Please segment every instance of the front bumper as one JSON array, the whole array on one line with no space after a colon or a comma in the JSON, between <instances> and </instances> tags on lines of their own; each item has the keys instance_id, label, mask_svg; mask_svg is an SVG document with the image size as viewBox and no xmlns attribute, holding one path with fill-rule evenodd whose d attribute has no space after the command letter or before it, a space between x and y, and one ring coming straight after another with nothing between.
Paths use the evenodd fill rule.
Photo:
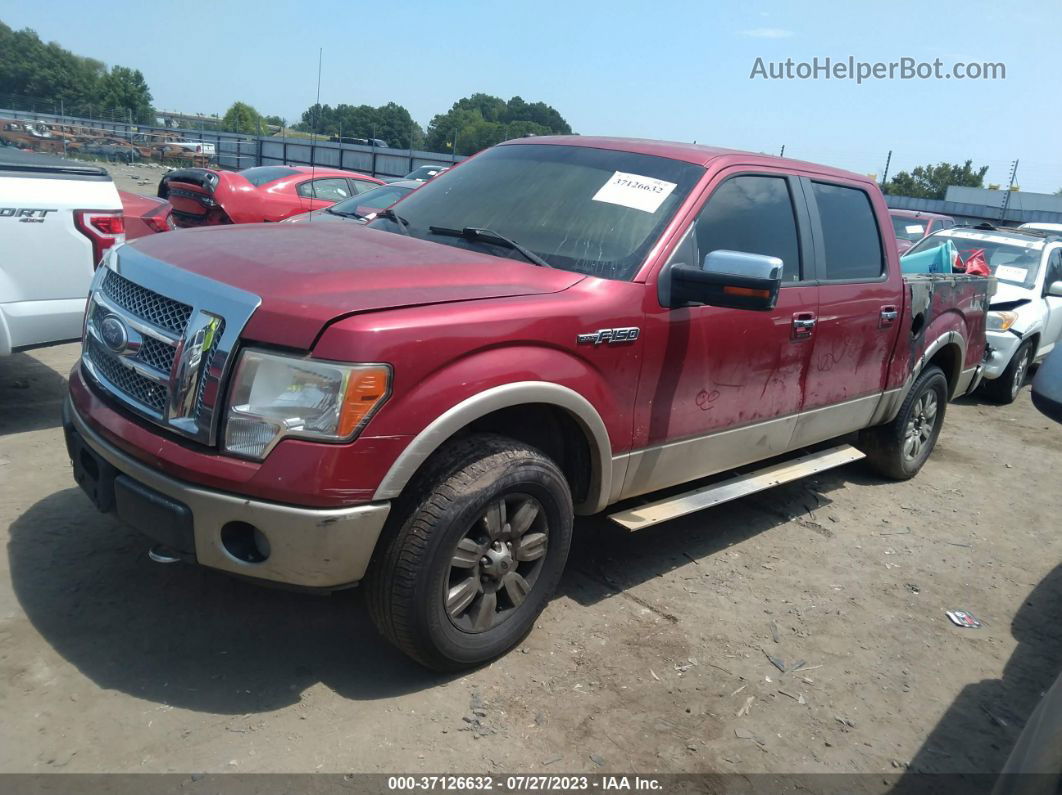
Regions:
<instances>
[{"instance_id":1,"label":"front bumper","mask_svg":"<svg viewBox=\"0 0 1062 795\"><path fill-rule=\"evenodd\" d=\"M76 480L102 512L115 511L119 518L185 558L229 573L302 587L332 589L350 585L362 579L389 512L389 501L338 509L313 509L256 500L193 485L162 474L131 458L93 432L67 398L63 407L63 426Z\"/></svg>"},{"instance_id":2,"label":"front bumper","mask_svg":"<svg viewBox=\"0 0 1062 795\"><path fill-rule=\"evenodd\" d=\"M984 364L984 379L993 380L999 377L1007 367L1011 361L1015 352L1022 342L1022 338L1010 331L1001 332L989 331L986 335L986 340L991 351Z\"/></svg>"}]
</instances>

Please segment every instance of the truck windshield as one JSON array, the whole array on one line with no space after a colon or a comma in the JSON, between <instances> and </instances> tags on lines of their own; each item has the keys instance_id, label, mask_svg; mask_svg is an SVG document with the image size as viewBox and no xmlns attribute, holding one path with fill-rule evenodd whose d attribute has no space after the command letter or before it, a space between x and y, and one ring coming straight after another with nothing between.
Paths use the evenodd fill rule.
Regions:
<instances>
[{"instance_id":1,"label":"truck windshield","mask_svg":"<svg viewBox=\"0 0 1062 795\"><path fill-rule=\"evenodd\" d=\"M655 156L577 146L536 144L498 145L431 181L393 207L410 235L430 241L524 261L513 249L491 243L487 237L435 234L430 227L451 229L484 228L519 243L554 267L610 279L631 280L675 211L704 172L701 166ZM371 221L370 227L398 232L398 222L390 216Z\"/></svg>"},{"instance_id":2,"label":"truck windshield","mask_svg":"<svg viewBox=\"0 0 1062 795\"><path fill-rule=\"evenodd\" d=\"M1039 270L1044 241L992 232L980 232L971 230L959 232L942 232L927 237L905 252L904 256L927 251L951 241L964 261L979 249L992 272L999 281L1029 289L1035 285Z\"/></svg>"}]
</instances>

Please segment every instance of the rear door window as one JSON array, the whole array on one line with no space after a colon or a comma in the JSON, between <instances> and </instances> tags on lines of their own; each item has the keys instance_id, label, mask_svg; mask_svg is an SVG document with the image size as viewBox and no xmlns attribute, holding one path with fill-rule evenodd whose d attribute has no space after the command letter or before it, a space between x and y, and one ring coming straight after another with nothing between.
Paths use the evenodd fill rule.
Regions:
<instances>
[{"instance_id":1,"label":"rear door window","mask_svg":"<svg viewBox=\"0 0 1062 795\"><path fill-rule=\"evenodd\" d=\"M351 196L351 189L344 178L327 178L314 180L300 184L298 188L298 194L305 198L314 198L331 202L341 201Z\"/></svg>"},{"instance_id":2,"label":"rear door window","mask_svg":"<svg viewBox=\"0 0 1062 795\"><path fill-rule=\"evenodd\" d=\"M884 273L884 261L879 229L869 196L863 190L829 183L812 182L812 189L822 227L825 270L824 279L829 280L877 280Z\"/></svg>"}]
</instances>

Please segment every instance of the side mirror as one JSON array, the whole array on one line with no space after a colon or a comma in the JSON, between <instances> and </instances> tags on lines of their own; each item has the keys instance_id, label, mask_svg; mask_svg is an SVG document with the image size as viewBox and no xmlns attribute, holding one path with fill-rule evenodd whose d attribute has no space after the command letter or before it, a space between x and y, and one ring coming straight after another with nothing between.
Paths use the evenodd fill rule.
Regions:
<instances>
[{"instance_id":1,"label":"side mirror","mask_svg":"<svg viewBox=\"0 0 1062 795\"><path fill-rule=\"evenodd\" d=\"M726 250L715 250L705 256L702 268L696 268L681 264L672 265L670 272L670 306L674 308L697 304L762 311L774 308L782 281L783 261L779 258L765 255Z\"/></svg>"},{"instance_id":2,"label":"side mirror","mask_svg":"<svg viewBox=\"0 0 1062 795\"><path fill-rule=\"evenodd\" d=\"M1049 284L1047 291L1047 295L1055 297L1062 297L1062 280L1056 281Z\"/></svg>"}]
</instances>

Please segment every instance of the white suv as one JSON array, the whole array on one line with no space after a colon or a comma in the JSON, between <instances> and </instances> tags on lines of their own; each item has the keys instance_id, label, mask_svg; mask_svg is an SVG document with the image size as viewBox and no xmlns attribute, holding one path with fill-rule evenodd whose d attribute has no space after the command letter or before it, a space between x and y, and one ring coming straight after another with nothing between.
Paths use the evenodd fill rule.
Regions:
<instances>
[{"instance_id":1,"label":"white suv","mask_svg":"<svg viewBox=\"0 0 1062 795\"><path fill-rule=\"evenodd\" d=\"M907 254L931 249L951 240L964 261L979 249L998 282L997 292L992 296L987 320L987 355L983 371L983 391L998 403L1010 403L1015 399L1026 380L1030 366L1046 357L1062 337L1062 233L1030 228L995 228L984 225L976 228L958 227L937 232L916 244Z\"/></svg>"}]
</instances>

